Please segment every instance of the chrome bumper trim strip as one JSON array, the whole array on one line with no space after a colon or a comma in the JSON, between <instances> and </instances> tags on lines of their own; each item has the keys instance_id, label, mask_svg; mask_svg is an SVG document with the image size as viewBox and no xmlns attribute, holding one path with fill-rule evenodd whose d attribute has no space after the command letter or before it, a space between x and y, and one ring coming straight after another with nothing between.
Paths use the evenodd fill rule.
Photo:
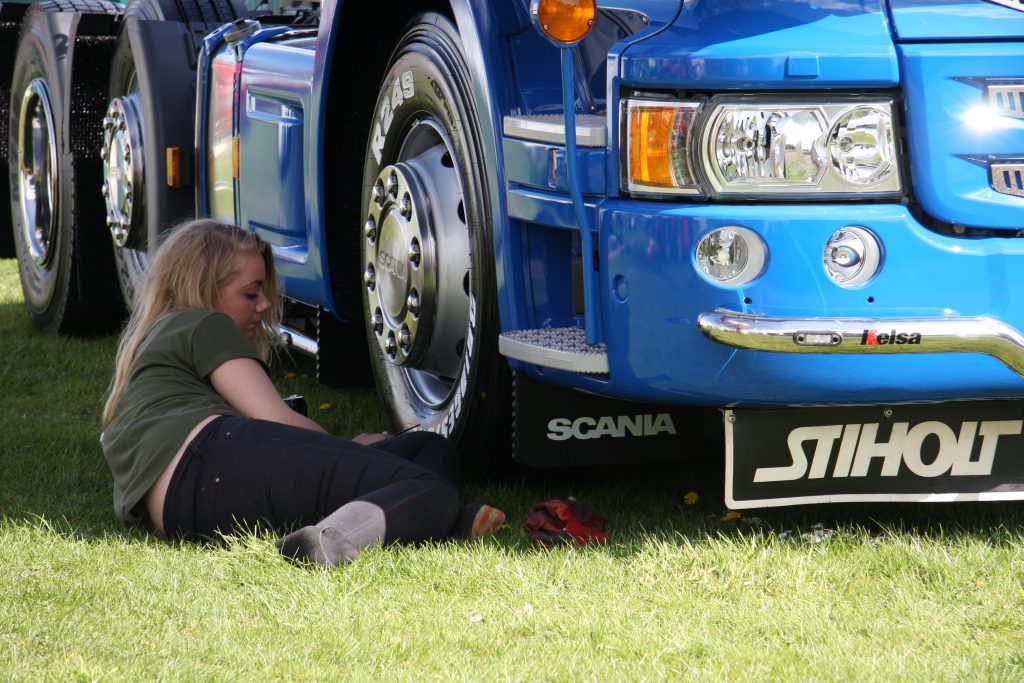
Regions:
<instances>
[{"instance_id":1,"label":"chrome bumper trim strip","mask_svg":"<svg viewBox=\"0 0 1024 683\"><path fill-rule=\"evenodd\" d=\"M696 323L701 332L711 340L735 348L786 353L879 354L953 353L982 353L995 358L1024 378L1024 335L1014 327L989 317L905 318L786 318L754 315L716 308L700 315Z\"/></svg>"}]
</instances>

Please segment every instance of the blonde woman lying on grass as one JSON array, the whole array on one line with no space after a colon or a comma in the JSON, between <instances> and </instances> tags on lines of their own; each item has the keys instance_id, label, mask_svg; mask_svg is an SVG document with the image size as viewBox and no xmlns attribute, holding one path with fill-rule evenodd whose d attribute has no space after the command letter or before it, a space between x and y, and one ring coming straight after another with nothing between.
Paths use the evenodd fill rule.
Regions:
<instances>
[{"instance_id":1,"label":"blonde woman lying on grass","mask_svg":"<svg viewBox=\"0 0 1024 683\"><path fill-rule=\"evenodd\" d=\"M287 558L331 567L353 561L365 547L386 543L487 535L504 523L504 513L487 505L460 503L458 460L447 440L429 432L410 432L395 436L365 435L348 440L327 434L319 424L292 410L278 395L266 372L272 332L280 320L282 310L270 247L256 235L213 220L196 220L179 227L161 246L150 265L145 284L120 342L111 392L104 410L101 444L114 478L114 506L121 519L129 523L144 520L161 537L197 540L262 526L285 534L276 544Z\"/></svg>"}]
</instances>

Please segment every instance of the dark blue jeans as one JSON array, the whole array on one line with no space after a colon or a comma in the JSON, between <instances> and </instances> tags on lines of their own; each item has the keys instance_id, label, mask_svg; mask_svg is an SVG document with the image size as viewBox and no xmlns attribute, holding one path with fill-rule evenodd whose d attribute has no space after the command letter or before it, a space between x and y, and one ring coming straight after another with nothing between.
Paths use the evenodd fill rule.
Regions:
<instances>
[{"instance_id":1,"label":"dark blue jeans","mask_svg":"<svg viewBox=\"0 0 1024 683\"><path fill-rule=\"evenodd\" d=\"M215 539L218 535L262 528L282 532L317 523L349 501L369 501L383 510L386 522L385 542L414 542L447 537L460 510L458 459L453 446L444 438L430 432L407 432L367 447L332 435L257 419L223 416L212 421L193 439L175 470L168 488L164 511L166 536L191 540Z\"/></svg>"}]
</instances>

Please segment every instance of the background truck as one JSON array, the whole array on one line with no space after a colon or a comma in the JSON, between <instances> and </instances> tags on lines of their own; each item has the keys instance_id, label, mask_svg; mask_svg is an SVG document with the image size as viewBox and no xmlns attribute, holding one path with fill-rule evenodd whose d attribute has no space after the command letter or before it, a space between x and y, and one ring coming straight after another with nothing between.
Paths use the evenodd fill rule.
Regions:
<instances>
[{"instance_id":1,"label":"background truck","mask_svg":"<svg viewBox=\"0 0 1024 683\"><path fill-rule=\"evenodd\" d=\"M315 4L247 7L233 0L61 0L1 8L0 74L9 75L6 145L13 240L30 315L42 329L72 334L116 328L161 236L183 217L214 216L257 232L273 245L290 308L283 338L316 357L320 379L337 384L374 381L392 426L434 430L455 440L469 463L495 467L512 457L531 466L674 458L691 451L709 417L725 443L726 499L735 508L820 501L997 499L1024 497L1024 239L1024 6L1017 0L620 0L597 7L587 0L326 1Z\"/></svg>"}]
</instances>

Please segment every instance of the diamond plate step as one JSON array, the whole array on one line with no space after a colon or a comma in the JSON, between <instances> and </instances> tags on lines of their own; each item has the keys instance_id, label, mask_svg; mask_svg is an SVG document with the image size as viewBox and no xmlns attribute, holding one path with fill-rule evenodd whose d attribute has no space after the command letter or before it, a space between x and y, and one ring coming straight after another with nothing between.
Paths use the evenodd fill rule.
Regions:
<instances>
[{"instance_id":1,"label":"diamond plate step","mask_svg":"<svg viewBox=\"0 0 1024 683\"><path fill-rule=\"evenodd\" d=\"M546 115L505 116L503 123L503 131L506 136L539 142L565 145L565 130L564 115ZM604 115L578 114L576 118L576 138L578 147L602 148L607 146L607 137L606 120Z\"/></svg>"},{"instance_id":2,"label":"diamond plate step","mask_svg":"<svg viewBox=\"0 0 1024 683\"><path fill-rule=\"evenodd\" d=\"M603 342L593 346L586 345L586 330L576 327L520 330L504 333L499 336L499 352L506 357L541 366L581 373L602 374L609 374L606 348Z\"/></svg>"}]
</instances>

